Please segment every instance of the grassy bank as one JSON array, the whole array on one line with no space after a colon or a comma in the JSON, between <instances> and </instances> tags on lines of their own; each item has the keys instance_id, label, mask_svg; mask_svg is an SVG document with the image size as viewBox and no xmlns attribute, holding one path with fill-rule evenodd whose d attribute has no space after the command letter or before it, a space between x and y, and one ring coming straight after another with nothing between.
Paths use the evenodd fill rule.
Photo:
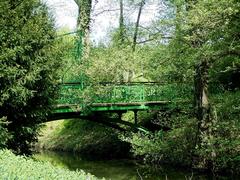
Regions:
<instances>
[{"instance_id":1,"label":"grassy bank","mask_svg":"<svg viewBox=\"0 0 240 180\"><path fill-rule=\"evenodd\" d=\"M38 162L28 158L21 156L17 156L7 150L4 150L0 151L0 179L17 179L21 180L30 179L46 179L44 180L51 179L60 179L83 180L87 179L91 180L98 179L92 175L86 173L82 171L70 171L66 169L55 167L49 163L43 162Z\"/></svg>"},{"instance_id":2,"label":"grassy bank","mask_svg":"<svg viewBox=\"0 0 240 180\"><path fill-rule=\"evenodd\" d=\"M101 157L102 158L119 158L128 156L130 147L126 142L122 142L118 137L118 132L110 128L105 127L99 124L87 121L81 120L67 120L63 121L59 121L51 122L47 123L45 127L42 130L40 138L39 136L39 141L36 146L37 149L55 150L60 151L78 152L83 154L87 154Z\"/></svg>"}]
</instances>

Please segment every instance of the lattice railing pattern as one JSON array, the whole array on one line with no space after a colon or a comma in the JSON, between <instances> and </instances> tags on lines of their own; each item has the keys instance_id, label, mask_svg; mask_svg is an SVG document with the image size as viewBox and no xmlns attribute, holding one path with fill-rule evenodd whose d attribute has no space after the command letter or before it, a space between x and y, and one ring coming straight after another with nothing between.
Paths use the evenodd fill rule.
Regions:
<instances>
[{"instance_id":1,"label":"lattice railing pattern","mask_svg":"<svg viewBox=\"0 0 240 180\"><path fill-rule=\"evenodd\" d=\"M83 89L81 88L81 84L76 83L72 84L64 84L60 85L60 96L58 100L58 104L76 104L80 105L80 104L103 103L125 103L138 102L161 101L175 101L192 98L192 94L193 90L189 84L184 84L174 83L170 84L152 83L139 83L117 84L110 84L89 86Z\"/></svg>"}]
</instances>

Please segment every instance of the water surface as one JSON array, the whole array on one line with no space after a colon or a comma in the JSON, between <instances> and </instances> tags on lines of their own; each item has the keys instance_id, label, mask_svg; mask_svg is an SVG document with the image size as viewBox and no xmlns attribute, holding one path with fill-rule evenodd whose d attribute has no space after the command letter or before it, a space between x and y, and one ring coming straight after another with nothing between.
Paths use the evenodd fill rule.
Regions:
<instances>
[{"instance_id":1,"label":"water surface","mask_svg":"<svg viewBox=\"0 0 240 180\"><path fill-rule=\"evenodd\" d=\"M164 180L168 179L171 180L175 180L198 179L198 180L215 179L211 175L205 174L201 174L194 172L188 171L183 169L179 169L168 167L156 167L144 165L137 162L133 160L122 159L114 160L103 160L95 158L86 157L78 154L62 152L53 152L46 151L35 154L34 157L35 159L43 161L48 161L54 165L64 167L70 170L79 170L81 169L88 173L95 175L96 177L109 179L116 180ZM220 179L229 179L224 177Z\"/></svg>"}]
</instances>

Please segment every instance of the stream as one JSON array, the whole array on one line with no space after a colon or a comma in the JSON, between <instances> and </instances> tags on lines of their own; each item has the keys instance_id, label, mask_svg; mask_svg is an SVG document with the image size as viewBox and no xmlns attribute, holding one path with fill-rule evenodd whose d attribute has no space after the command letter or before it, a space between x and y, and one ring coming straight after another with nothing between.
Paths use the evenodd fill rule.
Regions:
<instances>
[{"instance_id":1,"label":"stream","mask_svg":"<svg viewBox=\"0 0 240 180\"><path fill-rule=\"evenodd\" d=\"M96 177L109 179L116 180L155 180L178 179L176 180L196 179L200 180L215 179L214 177L208 174L201 174L194 172L188 171L184 169L179 169L168 167L156 167L145 165L133 160L122 159L108 160L104 160L82 156L78 154L63 152L44 151L37 153L33 157L34 159L42 161L47 161L51 163L55 166L58 166L66 168L70 170L79 170L81 169L88 173L95 175ZM226 177L218 178L216 179L229 179Z\"/></svg>"}]
</instances>

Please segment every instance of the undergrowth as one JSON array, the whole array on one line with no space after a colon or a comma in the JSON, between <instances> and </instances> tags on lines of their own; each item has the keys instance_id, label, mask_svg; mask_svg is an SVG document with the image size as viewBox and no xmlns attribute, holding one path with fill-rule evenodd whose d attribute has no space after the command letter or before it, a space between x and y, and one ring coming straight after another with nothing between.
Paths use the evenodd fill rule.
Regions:
<instances>
[{"instance_id":1,"label":"undergrowth","mask_svg":"<svg viewBox=\"0 0 240 180\"><path fill-rule=\"evenodd\" d=\"M0 151L0 179L8 179L27 180L25 179L32 180L39 179L46 180L50 180L54 179L56 180L61 179L82 180L87 180L85 179L92 180L97 179L97 178L90 174L86 174L85 172L81 171L70 171L66 169L55 167L49 163L43 162L35 161L32 159L22 156L17 156L12 153L8 150L4 150Z\"/></svg>"}]
</instances>

